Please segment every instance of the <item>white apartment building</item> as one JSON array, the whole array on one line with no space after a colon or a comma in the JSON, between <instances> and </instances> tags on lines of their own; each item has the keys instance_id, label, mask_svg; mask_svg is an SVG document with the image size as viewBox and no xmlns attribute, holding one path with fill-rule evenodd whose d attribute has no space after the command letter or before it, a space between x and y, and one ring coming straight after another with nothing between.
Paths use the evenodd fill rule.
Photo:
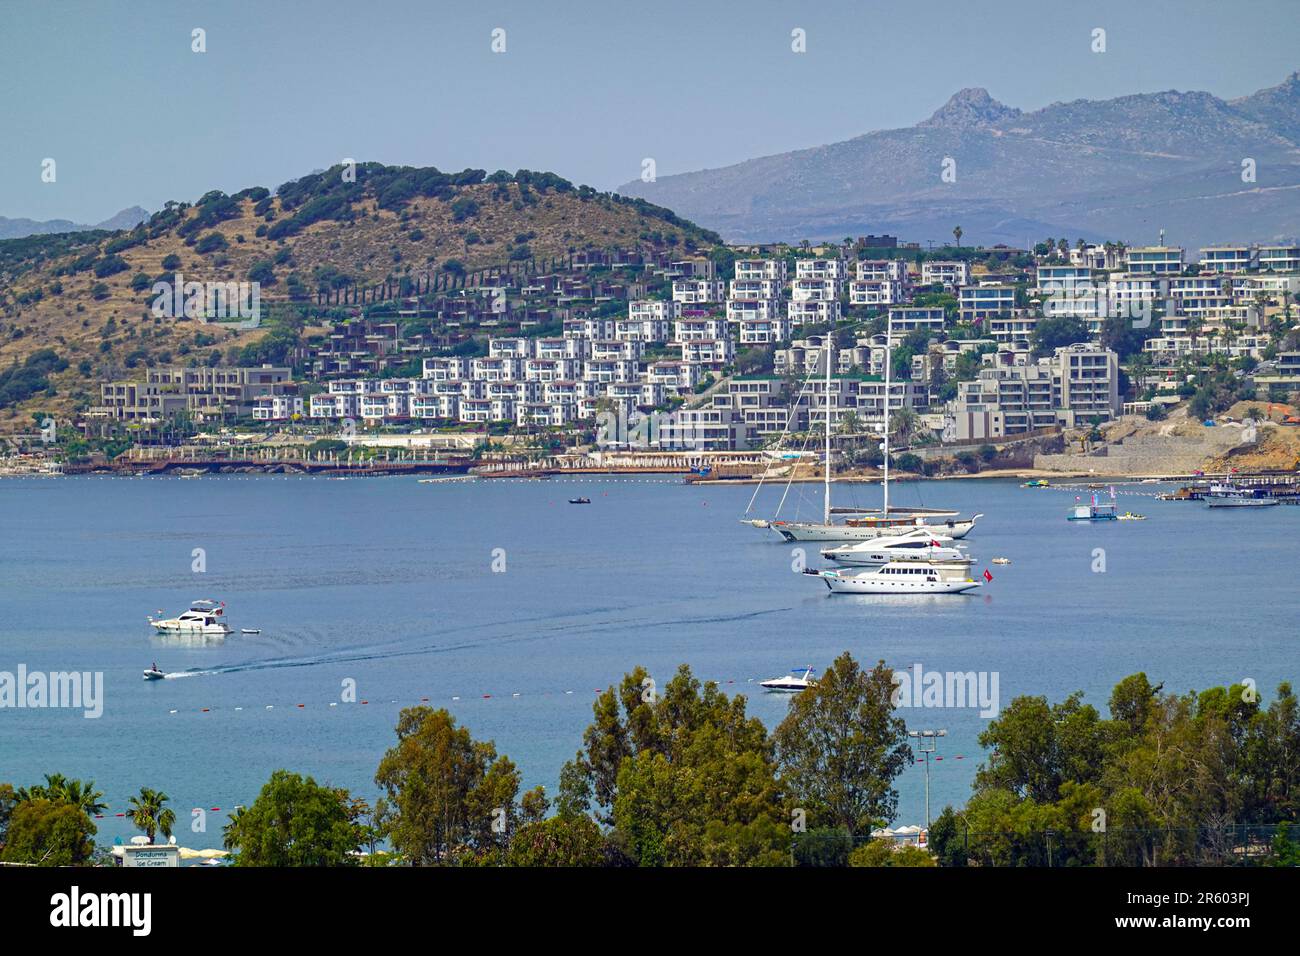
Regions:
<instances>
[{"instance_id":1,"label":"white apartment building","mask_svg":"<svg viewBox=\"0 0 1300 956\"><path fill-rule=\"evenodd\" d=\"M690 362L665 360L648 363L645 374L648 382L660 385L667 391L680 393L692 391L702 378L699 365Z\"/></svg>"},{"instance_id":2,"label":"white apartment building","mask_svg":"<svg viewBox=\"0 0 1300 956\"><path fill-rule=\"evenodd\" d=\"M773 279L747 279L743 280L731 280L728 298L732 300L772 300L779 299L782 293L784 284Z\"/></svg>"},{"instance_id":3,"label":"white apartment building","mask_svg":"<svg viewBox=\"0 0 1300 956\"><path fill-rule=\"evenodd\" d=\"M836 283L843 283L847 278L847 265L843 259L796 259L795 264L795 279L830 280Z\"/></svg>"},{"instance_id":4,"label":"white apartment building","mask_svg":"<svg viewBox=\"0 0 1300 956\"><path fill-rule=\"evenodd\" d=\"M969 263L962 261L924 261L921 265L921 283L927 286L941 283L947 291L952 291L970 284L971 276Z\"/></svg>"},{"instance_id":5,"label":"white apartment building","mask_svg":"<svg viewBox=\"0 0 1300 956\"><path fill-rule=\"evenodd\" d=\"M680 304L676 301L642 299L629 302L627 319L633 321L657 321L670 323L680 315Z\"/></svg>"},{"instance_id":6,"label":"white apartment building","mask_svg":"<svg viewBox=\"0 0 1300 956\"><path fill-rule=\"evenodd\" d=\"M622 360L639 361L645 352L645 340L638 338L628 338L623 339L591 341L591 347L590 358L599 361L624 359ZM665 334L664 339L657 339L654 341L663 341L667 338Z\"/></svg>"},{"instance_id":7,"label":"white apartment building","mask_svg":"<svg viewBox=\"0 0 1300 956\"><path fill-rule=\"evenodd\" d=\"M668 341L671 321L667 319L642 317L616 320L612 339L623 341L634 341L646 343L659 343ZM592 341L602 341L600 338Z\"/></svg>"},{"instance_id":8,"label":"white apartment building","mask_svg":"<svg viewBox=\"0 0 1300 956\"><path fill-rule=\"evenodd\" d=\"M1200 265L1202 269L1220 273L1240 273L1252 268L1257 264L1253 248L1249 246L1214 246L1201 249Z\"/></svg>"},{"instance_id":9,"label":"white apartment building","mask_svg":"<svg viewBox=\"0 0 1300 956\"><path fill-rule=\"evenodd\" d=\"M564 319L562 327L562 333L564 337L593 339L607 339L615 337L615 320L611 318L597 318L589 317L578 319Z\"/></svg>"},{"instance_id":10,"label":"white apartment building","mask_svg":"<svg viewBox=\"0 0 1300 956\"><path fill-rule=\"evenodd\" d=\"M982 285L978 286L963 286L959 293L959 314L962 322L982 321L997 315L1009 314L1013 311L1015 303L1015 287L1008 285Z\"/></svg>"},{"instance_id":11,"label":"white apartment building","mask_svg":"<svg viewBox=\"0 0 1300 956\"><path fill-rule=\"evenodd\" d=\"M1260 269L1264 271L1281 272L1295 272L1300 271L1300 246L1261 246L1258 251L1258 264Z\"/></svg>"},{"instance_id":12,"label":"white apartment building","mask_svg":"<svg viewBox=\"0 0 1300 956\"><path fill-rule=\"evenodd\" d=\"M826 301L838 301L840 285L838 281L829 279L797 278L791 284L791 297L793 302Z\"/></svg>"},{"instance_id":13,"label":"white apartment building","mask_svg":"<svg viewBox=\"0 0 1300 956\"><path fill-rule=\"evenodd\" d=\"M726 319L728 323L740 323L746 321L770 321L776 318L781 314L780 301L776 298L757 300L729 299L726 304Z\"/></svg>"},{"instance_id":14,"label":"white apartment building","mask_svg":"<svg viewBox=\"0 0 1300 956\"><path fill-rule=\"evenodd\" d=\"M437 381L461 380L469 375L469 361L461 357L436 357L424 359L422 365L422 374L425 379Z\"/></svg>"},{"instance_id":15,"label":"white apartment building","mask_svg":"<svg viewBox=\"0 0 1300 956\"><path fill-rule=\"evenodd\" d=\"M1134 275L1171 275L1181 273L1184 268L1184 250L1180 247L1152 246L1130 248L1126 255L1127 271Z\"/></svg>"},{"instance_id":16,"label":"white apartment building","mask_svg":"<svg viewBox=\"0 0 1300 956\"><path fill-rule=\"evenodd\" d=\"M838 300L791 300L787 305L787 316L791 326L796 327L803 324L815 323L838 322L841 317L841 308Z\"/></svg>"},{"instance_id":17,"label":"white apartment building","mask_svg":"<svg viewBox=\"0 0 1300 956\"><path fill-rule=\"evenodd\" d=\"M735 359L735 347L730 337L712 340L690 340L679 343L681 348L681 361L689 363L694 363L706 366L717 367L729 364Z\"/></svg>"},{"instance_id":18,"label":"white apartment building","mask_svg":"<svg viewBox=\"0 0 1300 956\"><path fill-rule=\"evenodd\" d=\"M694 339L712 339L725 337L727 333L727 321L722 318L683 318L675 321L674 326L673 341L678 342Z\"/></svg>"},{"instance_id":19,"label":"white apartment building","mask_svg":"<svg viewBox=\"0 0 1300 956\"><path fill-rule=\"evenodd\" d=\"M749 345L772 344L788 340L791 332L791 327L788 320L778 317L770 320L757 319L753 320L742 320L739 324L739 341L741 345Z\"/></svg>"},{"instance_id":20,"label":"white apartment building","mask_svg":"<svg viewBox=\"0 0 1300 956\"><path fill-rule=\"evenodd\" d=\"M896 333L905 333L920 329L936 332L943 331L946 321L945 310L941 307L896 307L888 310L889 327Z\"/></svg>"},{"instance_id":21,"label":"white apartment building","mask_svg":"<svg viewBox=\"0 0 1300 956\"><path fill-rule=\"evenodd\" d=\"M855 262L855 280L867 282L875 282L892 281L906 285L910 282L906 260L896 259L873 260L866 259Z\"/></svg>"},{"instance_id":22,"label":"white apartment building","mask_svg":"<svg viewBox=\"0 0 1300 956\"><path fill-rule=\"evenodd\" d=\"M856 279L849 282L848 286L850 306L885 306L901 304L908 301L905 284L901 281L889 279L870 280Z\"/></svg>"},{"instance_id":23,"label":"white apartment building","mask_svg":"<svg viewBox=\"0 0 1300 956\"><path fill-rule=\"evenodd\" d=\"M738 282L755 281L768 281L776 283L779 289L787 281L787 265L785 259L741 259L734 262L734 281Z\"/></svg>"},{"instance_id":24,"label":"white apartment building","mask_svg":"<svg viewBox=\"0 0 1300 956\"><path fill-rule=\"evenodd\" d=\"M259 396L254 398L252 404L252 419L262 421L286 421L298 417L302 417L304 413L304 401L300 396L280 394Z\"/></svg>"},{"instance_id":25,"label":"white apartment building","mask_svg":"<svg viewBox=\"0 0 1300 956\"><path fill-rule=\"evenodd\" d=\"M951 407L957 439L995 439L1043 428L1081 426L1097 418L1106 422L1121 412L1118 387L1118 356L1113 352L1085 342L1056 349L1053 355L1034 362L1019 361L1014 353L997 355L992 365L982 368L976 380L959 383L958 397Z\"/></svg>"},{"instance_id":26,"label":"white apartment building","mask_svg":"<svg viewBox=\"0 0 1300 956\"><path fill-rule=\"evenodd\" d=\"M672 288L673 302L679 305L706 304L718 303L724 300L725 284L722 280L706 279L691 279L675 279Z\"/></svg>"}]
</instances>

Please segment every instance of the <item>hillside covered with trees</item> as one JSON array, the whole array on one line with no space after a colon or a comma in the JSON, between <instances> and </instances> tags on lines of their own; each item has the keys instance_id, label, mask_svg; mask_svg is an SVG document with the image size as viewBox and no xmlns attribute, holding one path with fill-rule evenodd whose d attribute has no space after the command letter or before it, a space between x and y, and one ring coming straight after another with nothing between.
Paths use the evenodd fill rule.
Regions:
<instances>
[{"instance_id":1,"label":"hillside covered with trees","mask_svg":"<svg viewBox=\"0 0 1300 956\"><path fill-rule=\"evenodd\" d=\"M171 202L135 229L113 233L98 231L35 236L0 242L0 369L11 374L0 404L0 431L37 409L66 413L97 398L94 383L148 364L239 361L238 351L271 335L278 307L294 302L298 322L328 315L328 308L409 293L482 268L557 260L591 249L676 248L685 252L711 247L719 237L645 201L599 192L547 172L465 170L458 172L365 163L317 172L271 189L256 186L229 195L216 189L191 202ZM173 280L179 272L186 282L258 282L264 320L259 328L155 316L153 283ZM34 370L24 371L32 356L39 354Z\"/></svg>"}]
</instances>

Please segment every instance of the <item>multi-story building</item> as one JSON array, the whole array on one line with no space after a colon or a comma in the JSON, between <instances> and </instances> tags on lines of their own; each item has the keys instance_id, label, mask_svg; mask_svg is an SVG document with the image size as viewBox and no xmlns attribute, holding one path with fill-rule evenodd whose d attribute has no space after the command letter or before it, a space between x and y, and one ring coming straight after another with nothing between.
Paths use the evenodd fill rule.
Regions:
<instances>
[{"instance_id":1,"label":"multi-story building","mask_svg":"<svg viewBox=\"0 0 1300 956\"><path fill-rule=\"evenodd\" d=\"M856 279L849 282L848 287L850 305L872 307L895 305L908 301L905 283L898 280L887 279L875 280Z\"/></svg>"},{"instance_id":2,"label":"multi-story building","mask_svg":"<svg viewBox=\"0 0 1300 956\"><path fill-rule=\"evenodd\" d=\"M1300 271L1300 246L1261 246L1258 251L1258 265L1260 270L1276 272L1295 272Z\"/></svg>"},{"instance_id":3,"label":"multi-story building","mask_svg":"<svg viewBox=\"0 0 1300 956\"><path fill-rule=\"evenodd\" d=\"M930 286L941 283L945 289L950 292L970 284L971 276L969 263L962 261L924 261L921 266L921 279L922 285Z\"/></svg>"},{"instance_id":4,"label":"multi-story building","mask_svg":"<svg viewBox=\"0 0 1300 956\"><path fill-rule=\"evenodd\" d=\"M787 279L787 265L785 259L741 259L734 262L734 281L738 282L757 281L770 281L776 283L778 288L784 285Z\"/></svg>"},{"instance_id":5,"label":"multi-story building","mask_svg":"<svg viewBox=\"0 0 1300 956\"><path fill-rule=\"evenodd\" d=\"M184 412L199 420L215 417L250 417L256 400L262 397L288 395L297 391L290 368L264 365L259 367L219 368L159 367L145 370L145 382L111 382L101 384L101 404L90 411L92 416L134 421L165 419Z\"/></svg>"},{"instance_id":6,"label":"multi-story building","mask_svg":"<svg viewBox=\"0 0 1300 956\"><path fill-rule=\"evenodd\" d=\"M841 317L840 302L836 299L829 300L792 300L787 303L787 316L792 327L812 323L838 322Z\"/></svg>"},{"instance_id":7,"label":"multi-story building","mask_svg":"<svg viewBox=\"0 0 1300 956\"><path fill-rule=\"evenodd\" d=\"M894 281L906 286L910 282L906 260L897 259L889 259L877 260L866 259L858 261L855 265L855 278L860 281L871 282Z\"/></svg>"},{"instance_id":8,"label":"multi-story building","mask_svg":"<svg viewBox=\"0 0 1300 956\"><path fill-rule=\"evenodd\" d=\"M774 279L737 279L731 281L728 298L732 300L744 300L748 301L763 300L774 300L779 299L783 290L783 283Z\"/></svg>"},{"instance_id":9,"label":"multi-story building","mask_svg":"<svg viewBox=\"0 0 1300 956\"><path fill-rule=\"evenodd\" d=\"M831 280L837 283L843 283L847 277L847 267L844 259L828 259L824 258L812 259L801 258L795 261L795 279Z\"/></svg>"},{"instance_id":10,"label":"multi-story building","mask_svg":"<svg viewBox=\"0 0 1300 956\"><path fill-rule=\"evenodd\" d=\"M1114 418L1121 410L1118 388L1118 357L1114 352L1086 343L1057 348L1052 356L1030 363L1016 353L998 354L992 364L981 369L976 380L959 383L958 395L951 409L958 440L995 439L1043 428L1080 426L1097 419L1104 421Z\"/></svg>"},{"instance_id":11,"label":"multi-story building","mask_svg":"<svg viewBox=\"0 0 1300 956\"><path fill-rule=\"evenodd\" d=\"M1243 273L1257 265L1254 250L1249 246L1214 246L1201 249L1200 265L1202 269L1220 273Z\"/></svg>"},{"instance_id":12,"label":"multi-story building","mask_svg":"<svg viewBox=\"0 0 1300 956\"><path fill-rule=\"evenodd\" d=\"M1184 250L1180 247L1153 246L1131 248L1126 251L1127 272L1136 275L1174 275L1182 272L1184 268Z\"/></svg>"},{"instance_id":13,"label":"multi-story building","mask_svg":"<svg viewBox=\"0 0 1300 956\"><path fill-rule=\"evenodd\" d=\"M673 302L682 305L720 303L724 298L725 284L722 280L708 279L697 279L692 278L674 280L672 290Z\"/></svg>"},{"instance_id":14,"label":"multi-story building","mask_svg":"<svg viewBox=\"0 0 1300 956\"><path fill-rule=\"evenodd\" d=\"M747 321L772 321L781 315L780 300L774 299L747 300L743 299L729 299L726 304L726 319L728 323L741 323Z\"/></svg>"},{"instance_id":15,"label":"multi-story building","mask_svg":"<svg viewBox=\"0 0 1300 956\"><path fill-rule=\"evenodd\" d=\"M1013 311L1015 304L1015 287L1008 285L989 285L971 286L961 287L959 294L959 315L962 321L968 323L985 320L994 316L1008 315Z\"/></svg>"},{"instance_id":16,"label":"multi-story building","mask_svg":"<svg viewBox=\"0 0 1300 956\"><path fill-rule=\"evenodd\" d=\"M941 307L895 307L888 310L888 325L895 333L905 333L920 329L938 333L943 330L946 322L945 310Z\"/></svg>"}]
</instances>

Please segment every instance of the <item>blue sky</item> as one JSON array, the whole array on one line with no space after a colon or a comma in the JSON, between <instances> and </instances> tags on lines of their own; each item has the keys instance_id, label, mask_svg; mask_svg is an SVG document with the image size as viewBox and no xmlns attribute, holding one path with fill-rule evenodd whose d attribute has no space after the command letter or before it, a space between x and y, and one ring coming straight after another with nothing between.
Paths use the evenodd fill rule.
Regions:
<instances>
[{"instance_id":1,"label":"blue sky","mask_svg":"<svg viewBox=\"0 0 1300 956\"><path fill-rule=\"evenodd\" d=\"M209 188L269 187L348 157L397 164L547 170L606 190L638 176L642 157L654 157L661 176L914 124L962 87L982 86L1006 104L1032 110L1055 101L1172 89L1202 89L1230 99L1279 82L1300 65L1295 43L1300 7L1294 0L1094 2L927 2L722 0L441 2L434 0L279 2L164 0L6 0L0 10L0 56L6 88L0 106L0 216L98 221L131 204L156 208L169 199L193 200ZM792 54L790 34L796 26L807 31L807 53ZM191 52L191 30L206 30L207 53ZM1089 49L1095 27L1107 30L1105 55ZM491 30L506 29L506 53L491 52ZM41 183L41 161L57 161L57 182Z\"/></svg>"}]
</instances>

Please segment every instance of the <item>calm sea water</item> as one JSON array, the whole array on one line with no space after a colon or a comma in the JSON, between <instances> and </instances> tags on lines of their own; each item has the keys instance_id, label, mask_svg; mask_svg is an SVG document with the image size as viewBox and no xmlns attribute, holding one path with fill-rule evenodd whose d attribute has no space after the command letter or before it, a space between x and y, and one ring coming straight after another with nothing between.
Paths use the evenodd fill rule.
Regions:
<instances>
[{"instance_id":1,"label":"calm sea water","mask_svg":"<svg viewBox=\"0 0 1300 956\"><path fill-rule=\"evenodd\" d=\"M821 669L845 649L863 662L944 671L997 671L1003 707L1018 694L1044 694L1054 701L1077 688L1102 710L1113 683L1138 669L1179 691L1252 678L1265 693L1297 674L1295 576L1300 507L1234 511L1121 495L1120 507L1148 514L1149 521L1087 525L1064 520L1075 491L1020 489L1014 481L899 483L893 501L985 513L966 544L995 580L972 597L831 597L820 582L791 573L792 546L739 522L754 487L686 486L676 478L418 484L414 479L332 480L259 476L194 479L0 480L0 669L103 671L106 701L102 719L62 710L0 710L0 780L29 785L49 771L95 780L114 814L142 785L163 789L178 812L180 843L216 847L227 810L251 802L272 770L285 767L373 798L373 773L392 736L398 709L429 698L518 763L526 786L556 787L560 765L577 750L595 692L641 663L663 684L681 663L749 699L751 711L774 727L788 701L751 683L808 663ZM982 755L975 738L986 723L975 710L905 710L909 727L948 729L931 772L933 807L964 801ZM207 596L226 601L231 627L262 630L203 644L154 636L145 616ZM899 824L924 820L924 774L919 765L901 776ZM820 486L794 488L783 517L818 514ZM111 814L99 822L101 842L128 838L133 828ZM879 488L836 489L838 503L876 504ZM189 808L211 808L206 833L190 833ZM770 515L782 488L763 488L756 513ZM172 679L145 683L140 672L154 660ZM339 703L348 678L366 704ZM494 549L504 549L505 573L493 573ZM205 550L206 572L191 570L197 548ZM1104 549L1105 573L1094 572L1097 548ZM590 507L566 504L578 494L594 499Z\"/></svg>"}]
</instances>

